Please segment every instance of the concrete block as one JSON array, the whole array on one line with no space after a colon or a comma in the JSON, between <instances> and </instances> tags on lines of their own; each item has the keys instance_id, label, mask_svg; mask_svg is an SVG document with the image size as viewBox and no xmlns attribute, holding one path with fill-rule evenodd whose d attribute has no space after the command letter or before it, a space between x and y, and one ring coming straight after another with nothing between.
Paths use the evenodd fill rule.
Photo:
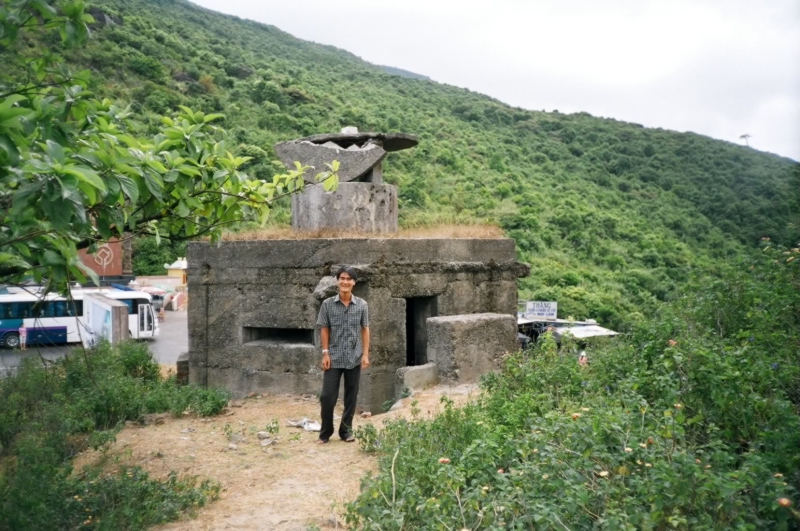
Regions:
<instances>
[{"instance_id":1,"label":"concrete block","mask_svg":"<svg viewBox=\"0 0 800 531\"><path fill-rule=\"evenodd\" d=\"M398 196L396 186L383 183L341 182L335 193L326 193L321 186L308 187L301 193L292 195L292 228L299 230L307 230L336 229L372 233L393 233L398 231Z\"/></svg>"},{"instance_id":2,"label":"concrete block","mask_svg":"<svg viewBox=\"0 0 800 531\"><path fill-rule=\"evenodd\" d=\"M189 383L194 385L205 386L207 382L207 370L204 361L204 353L194 353L190 351L189 356Z\"/></svg>"},{"instance_id":3,"label":"concrete block","mask_svg":"<svg viewBox=\"0 0 800 531\"><path fill-rule=\"evenodd\" d=\"M438 366L434 363L430 362L423 365L403 367L396 370L395 399L400 399L403 389L414 390L421 390L438 383Z\"/></svg>"},{"instance_id":4,"label":"concrete block","mask_svg":"<svg viewBox=\"0 0 800 531\"><path fill-rule=\"evenodd\" d=\"M514 316L490 313L434 317L427 319L428 331L428 359L437 366L440 377L463 382L473 382L478 380L480 375L497 369L500 360L505 354L516 350L517 325Z\"/></svg>"},{"instance_id":5,"label":"concrete block","mask_svg":"<svg viewBox=\"0 0 800 531\"><path fill-rule=\"evenodd\" d=\"M336 278L330 275L327 275L320 279L315 287L313 293L315 299L321 302L330 297L335 296L338 292L338 284Z\"/></svg>"},{"instance_id":6,"label":"concrete block","mask_svg":"<svg viewBox=\"0 0 800 531\"><path fill-rule=\"evenodd\" d=\"M322 376L315 374L302 374L280 373L268 371L261 371L245 368L231 368L209 371L206 386L211 387L224 388L230 391L234 398L242 398L253 392L287 393L300 394L311 392L319 392L321 388Z\"/></svg>"},{"instance_id":7,"label":"concrete block","mask_svg":"<svg viewBox=\"0 0 800 531\"><path fill-rule=\"evenodd\" d=\"M176 378L177 382L181 384L185 384L189 383L189 355L188 351L180 353L176 363Z\"/></svg>"},{"instance_id":8,"label":"concrete block","mask_svg":"<svg viewBox=\"0 0 800 531\"><path fill-rule=\"evenodd\" d=\"M449 264L453 269L459 263L473 264L474 268L512 269L522 273L530 268L516 262L515 242L511 239L482 239L478 240L460 239L360 238L320 239L241 241L222 242L218 245L207 242L189 242L187 246L187 258L191 280L190 284L203 283L212 269L239 268L266 268L291 270L296 269L321 268L315 282L331 264L387 264L391 267L413 264Z\"/></svg>"},{"instance_id":9,"label":"concrete block","mask_svg":"<svg viewBox=\"0 0 800 531\"><path fill-rule=\"evenodd\" d=\"M374 413L384 411L383 407L386 402L394 402L396 371L396 367L387 367L373 366L362 372L359 391L358 404L365 409Z\"/></svg>"},{"instance_id":10,"label":"concrete block","mask_svg":"<svg viewBox=\"0 0 800 531\"><path fill-rule=\"evenodd\" d=\"M315 175L328 170L327 164L331 164L334 160L339 162L339 176L341 183L357 180L366 174L386 157L387 153L380 145L370 144L359 150L349 150L333 143L319 144L301 140L292 140L276 144L274 148L278 156L287 168L291 170L296 169L294 161L302 161L302 165L311 167L304 176L305 180L309 183L317 183Z\"/></svg>"},{"instance_id":11,"label":"concrete block","mask_svg":"<svg viewBox=\"0 0 800 531\"><path fill-rule=\"evenodd\" d=\"M447 279L445 274L441 273L433 273L409 274L398 273L388 275L385 283L393 297L401 298L424 297L428 297L438 295L444 292L447 288Z\"/></svg>"}]
</instances>

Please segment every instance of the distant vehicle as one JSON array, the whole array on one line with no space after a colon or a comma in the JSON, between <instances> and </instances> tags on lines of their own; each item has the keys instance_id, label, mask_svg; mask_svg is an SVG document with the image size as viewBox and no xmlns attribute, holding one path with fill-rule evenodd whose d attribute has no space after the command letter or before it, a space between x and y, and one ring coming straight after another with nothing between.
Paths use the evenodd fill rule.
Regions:
<instances>
[{"instance_id":1,"label":"distant vehicle","mask_svg":"<svg viewBox=\"0 0 800 531\"><path fill-rule=\"evenodd\" d=\"M136 339L154 338L159 334L158 322L150 294L138 291L78 289L72 291L72 300L56 294L49 294L43 297L34 292L19 289L7 294L0 294L0 346L17 349L20 345L19 329L24 325L27 330L27 345L52 345L81 342L81 336L89 333L84 320L83 301L84 293L99 293L105 296L125 303L128 307L130 337Z\"/></svg>"}]
</instances>

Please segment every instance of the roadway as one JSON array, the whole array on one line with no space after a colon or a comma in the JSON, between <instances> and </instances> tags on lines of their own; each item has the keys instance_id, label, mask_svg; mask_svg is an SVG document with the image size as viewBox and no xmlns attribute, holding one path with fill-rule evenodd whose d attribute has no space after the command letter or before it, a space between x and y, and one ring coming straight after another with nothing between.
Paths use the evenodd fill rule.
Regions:
<instances>
[{"instance_id":1,"label":"roadway","mask_svg":"<svg viewBox=\"0 0 800 531\"><path fill-rule=\"evenodd\" d=\"M164 322L159 323L160 327L159 336L151 340L146 340L155 359L159 364L175 366L180 353L188 351L188 324L186 311L167 311ZM76 345L69 346L53 346L49 347L33 346L23 351L0 348L0 378L12 372L27 358L37 360L55 361L69 353Z\"/></svg>"}]
</instances>

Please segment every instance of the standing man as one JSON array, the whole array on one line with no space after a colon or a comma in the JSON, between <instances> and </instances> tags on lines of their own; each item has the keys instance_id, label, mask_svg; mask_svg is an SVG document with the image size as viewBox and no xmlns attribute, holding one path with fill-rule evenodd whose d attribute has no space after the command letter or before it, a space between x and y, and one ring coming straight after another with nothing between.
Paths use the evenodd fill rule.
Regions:
<instances>
[{"instance_id":1,"label":"standing man","mask_svg":"<svg viewBox=\"0 0 800 531\"><path fill-rule=\"evenodd\" d=\"M27 336L27 329L25 326L24 321L18 331L20 340L19 345L20 350L26 350Z\"/></svg>"},{"instance_id":2,"label":"standing man","mask_svg":"<svg viewBox=\"0 0 800 531\"><path fill-rule=\"evenodd\" d=\"M316 325L321 326L322 367L324 371L323 386L320 398L321 404L321 427L319 443L327 443L334 432L333 412L339 393L340 378L344 377L344 411L339 428L339 437L346 442L353 442L355 438L352 432L352 423L355 412L361 369L369 368L369 319L367 302L353 295L352 291L357 279L357 273L353 268L345 266L336 274L339 290L339 294L323 301Z\"/></svg>"}]
</instances>

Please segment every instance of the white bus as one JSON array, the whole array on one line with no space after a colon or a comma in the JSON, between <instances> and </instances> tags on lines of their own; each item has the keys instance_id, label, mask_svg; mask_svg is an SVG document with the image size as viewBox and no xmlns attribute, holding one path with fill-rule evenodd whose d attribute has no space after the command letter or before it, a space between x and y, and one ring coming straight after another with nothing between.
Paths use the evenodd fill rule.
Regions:
<instances>
[{"instance_id":1,"label":"white bus","mask_svg":"<svg viewBox=\"0 0 800 531\"><path fill-rule=\"evenodd\" d=\"M126 303L128 307L130 337L136 339L152 338L158 336L159 328L150 293L135 291L125 291L113 289L77 289L72 291L72 301L57 294L49 294L43 297L35 292L12 288L6 288L7 293L0 294L0 346L17 349L20 345L19 329L24 325L27 331L27 345L51 345L81 342L81 337L89 333L84 322L83 301L84 293L99 293L110 298Z\"/></svg>"}]
</instances>

